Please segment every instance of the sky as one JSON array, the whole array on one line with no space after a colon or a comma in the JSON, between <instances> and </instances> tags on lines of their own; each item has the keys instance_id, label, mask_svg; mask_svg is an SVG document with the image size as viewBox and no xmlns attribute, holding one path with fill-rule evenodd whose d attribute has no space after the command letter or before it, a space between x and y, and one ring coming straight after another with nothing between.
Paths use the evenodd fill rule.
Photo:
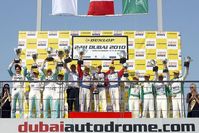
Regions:
<instances>
[{"instance_id":1,"label":"sky","mask_svg":"<svg viewBox=\"0 0 199 133\"><path fill-rule=\"evenodd\" d=\"M149 0L149 14L145 15L137 15L118 17L77 17L55 16L51 16L51 0L42 0L43 7L42 12L42 30L48 31L49 30L112 30L154 31L157 30L157 17L156 4L157 0ZM198 55L199 45L199 30L198 26L199 22L199 0L163 0L163 21L164 31L177 31L181 32L182 46L182 56L185 57L189 55L193 58L193 62L191 63L189 76L188 76L187 80L199 80L199 59ZM10 80L7 70L9 63L14 59L15 55L13 49L17 47L18 39L18 31L36 31L36 8L37 0L5 0L1 1L0 8L0 30L1 28L0 37L1 42L0 57L0 68L1 72L0 76L0 80ZM81 14L86 14L88 9L89 0L78 0L79 12ZM122 0L115 0L116 14L121 10L122 6L121 4Z\"/></svg>"}]
</instances>

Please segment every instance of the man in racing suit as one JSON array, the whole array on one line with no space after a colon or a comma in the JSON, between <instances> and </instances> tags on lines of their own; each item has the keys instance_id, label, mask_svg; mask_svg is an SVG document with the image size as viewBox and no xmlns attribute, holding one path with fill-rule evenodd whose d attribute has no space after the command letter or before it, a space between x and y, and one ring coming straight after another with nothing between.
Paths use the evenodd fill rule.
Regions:
<instances>
[{"instance_id":1,"label":"man in racing suit","mask_svg":"<svg viewBox=\"0 0 199 133\"><path fill-rule=\"evenodd\" d=\"M79 77L81 83L80 94L79 93L80 97L80 111L83 112L85 111L86 112L90 111L90 104L91 92L90 90L92 86L91 80L92 82L92 78L90 74L90 69L86 66L84 67L84 71L82 71L81 66L83 63L83 55L80 55L80 60L78 60L78 64L77 69Z\"/></svg>"},{"instance_id":2,"label":"man in racing suit","mask_svg":"<svg viewBox=\"0 0 199 133\"><path fill-rule=\"evenodd\" d=\"M118 112L120 111L119 100L120 96L119 98L119 79L123 76L124 72L124 68L125 70L124 66L119 72L115 72L115 68L113 60L111 65L110 63L109 69L110 70L106 72L108 85L109 85L109 93L111 98L112 108L113 112Z\"/></svg>"},{"instance_id":3,"label":"man in racing suit","mask_svg":"<svg viewBox=\"0 0 199 133\"><path fill-rule=\"evenodd\" d=\"M102 67L100 64L97 68L97 73L96 71L93 75L93 80L99 81L100 82L96 82L94 85L95 90L94 91L94 109L97 113L99 110L99 103L101 103L102 107L102 112L106 112L107 110L106 92L105 85L105 73L101 72L102 68Z\"/></svg>"},{"instance_id":4,"label":"man in racing suit","mask_svg":"<svg viewBox=\"0 0 199 133\"><path fill-rule=\"evenodd\" d=\"M159 74L159 76L156 70L155 73L156 77L158 75L157 81L160 81L155 83L154 84L154 85L156 93L156 102L157 114L157 118L160 118L161 114L162 111L162 114L163 118L167 118L168 113L167 98L168 93L169 89L168 87L168 83L163 81L164 80L168 81L170 80L169 76L169 72L167 66L167 64L163 64L164 66L163 74Z\"/></svg>"},{"instance_id":5,"label":"man in racing suit","mask_svg":"<svg viewBox=\"0 0 199 133\"><path fill-rule=\"evenodd\" d=\"M141 85L139 83L139 78L137 76L133 76L133 81L135 82L130 83L129 81L128 84L127 83L129 89L128 96L129 94L128 98L129 97L128 99L129 111L132 112L133 117L135 118L139 118L141 116L140 112L141 94Z\"/></svg>"},{"instance_id":6,"label":"man in racing suit","mask_svg":"<svg viewBox=\"0 0 199 133\"><path fill-rule=\"evenodd\" d=\"M27 78L29 82L30 81L29 87L30 85L29 100L29 118L33 118L33 109L35 105L36 117L34 118L40 118L40 112L41 96L41 91L43 87L43 83L41 82L34 82L36 81L42 81L44 77L40 72L40 76L41 76L39 79L39 72L37 68L34 68L31 73L30 72L26 78ZM31 82L32 80L33 82Z\"/></svg>"},{"instance_id":7,"label":"man in racing suit","mask_svg":"<svg viewBox=\"0 0 199 133\"><path fill-rule=\"evenodd\" d=\"M145 81L144 79L145 82L142 85L142 97L144 97L140 99L143 99L143 117L146 118L147 118L147 113L149 109L149 118L154 118L155 116L154 100L154 90L153 83L151 82L149 82L150 76L149 74L145 74L144 77ZM156 80L157 76L156 75L154 80Z\"/></svg>"},{"instance_id":8,"label":"man in racing suit","mask_svg":"<svg viewBox=\"0 0 199 133\"><path fill-rule=\"evenodd\" d=\"M54 88L54 83L49 81L56 80L57 74L57 68L54 73L52 70L53 69L48 68L46 72L46 74L44 68L47 61L45 59L44 61L41 69L45 76L44 80L48 82L45 82L44 84L43 99L43 104L44 118L49 118L48 110L50 106L51 116L52 116L53 107L52 104L55 91Z\"/></svg>"},{"instance_id":9,"label":"man in racing suit","mask_svg":"<svg viewBox=\"0 0 199 133\"><path fill-rule=\"evenodd\" d=\"M188 74L189 70L189 63L186 62L184 63L185 69L184 75L180 76L179 75L179 71L174 71L174 79L173 77L172 81L176 81L178 82L172 82L171 85L172 101L173 114L173 118L179 118L179 114L181 119L182 118L184 114L184 110L183 107L184 105L183 92L184 94L183 89L183 84L180 82L179 81L184 81L186 78Z\"/></svg>"},{"instance_id":10,"label":"man in racing suit","mask_svg":"<svg viewBox=\"0 0 199 133\"><path fill-rule=\"evenodd\" d=\"M66 89L66 83L62 81L66 81L66 72L64 70L60 70L57 76L57 81L58 81L60 82L55 82L54 84L54 88L55 92L53 98L53 118L64 118L64 108L65 104L64 99L64 93Z\"/></svg>"},{"instance_id":11,"label":"man in racing suit","mask_svg":"<svg viewBox=\"0 0 199 133\"><path fill-rule=\"evenodd\" d=\"M16 118L16 104L18 99L19 108L20 116L21 119L23 116L23 100L24 86L24 82L20 82L20 81L24 81L25 79L26 74L27 76L27 70L24 66L23 74L21 74L22 69L21 65L17 64L16 65L14 61L9 65L8 70L9 74L12 78L12 81L16 81L17 82L13 82L12 94L11 111L11 118ZM13 73L12 71L12 68L15 64L15 72L17 73Z\"/></svg>"}]
</instances>

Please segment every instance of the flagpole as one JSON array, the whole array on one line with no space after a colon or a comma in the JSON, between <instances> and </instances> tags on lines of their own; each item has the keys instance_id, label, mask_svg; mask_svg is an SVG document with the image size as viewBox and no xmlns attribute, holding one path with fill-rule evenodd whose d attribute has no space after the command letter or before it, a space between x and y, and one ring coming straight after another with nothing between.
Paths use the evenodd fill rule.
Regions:
<instances>
[{"instance_id":1,"label":"flagpole","mask_svg":"<svg viewBox=\"0 0 199 133\"><path fill-rule=\"evenodd\" d=\"M158 31L163 31L163 9L162 4L163 6L162 1L163 0L157 0L157 19L158 27Z\"/></svg>"},{"instance_id":2,"label":"flagpole","mask_svg":"<svg viewBox=\"0 0 199 133\"><path fill-rule=\"evenodd\" d=\"M41 31L42 29L42 0L37 0L37 18L36 29L37 31Z\"/></svg>"}]
</instances>

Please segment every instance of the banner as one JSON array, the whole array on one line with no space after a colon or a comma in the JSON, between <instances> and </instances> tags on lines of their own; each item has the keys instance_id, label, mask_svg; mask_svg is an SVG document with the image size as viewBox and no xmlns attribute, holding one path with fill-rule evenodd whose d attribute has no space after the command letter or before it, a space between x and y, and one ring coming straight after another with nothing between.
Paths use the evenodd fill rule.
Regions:
<instances>
[{"instance_id":1,"label":"banner","mask_svg":"<svg viewBox=\"0 0 199 133\"><path fill-rule=\"evenodd\" d=\"M38 63L41 65L43 61L47 56L46 48L51 47L55 50L62 49L67 46L71 46L71 57L77 60L78 51L74 49L80 45L83 47L92 48L85 51L88 60L85 61L86 64L95 67L98 65L102 65L102 71L107 71L111 62L111 57L119 59L118 52L123 50L127 53L127 62L129 65L129 73L135 73L139 74L141 81L145 73L150 73L152 80L154 74L152 70L152 67L149 62L151 59L155 59L159 67L159 71L162 72L163 69L162 60L168 59L168 65L172 79L173 75L173 71L178 70L181 72L182 68L181 47L180 32L174 32L140 31L38 31L40 32L32 31L20 31L19 34L19 38L18 47L22 48L22 63L30 69L31 65L33 62L31 55L36 51L38 54ZM117 59L115 62L116 71L121 69L121 65ZM46 67L50 66L53 70L55 67L54 65L49 63ZM55 51L52 56L56 59L58 58ZM72 64L76 64L76 60L70 63ZM95 42L101 40L101 41L106 40L105 42ZM110 42L112 38L114 41ZM93 41L87 41L91 39ZM114 49L110 49L111 46ZM109 48L108 50L104 48Z\"/></svg>"},{"instance_id":2,"label":"banner","mask_svg":"<svg viewBox=\"0 0 199 133\"><path fill-rule=\"evenodd\" d=\"M105 60L116 59L120 59L120 53L122 52L126 53L125 59L126 57L128 60L128 37L126 36L86 36L73 36L72 41L72 58L74 59L78 59L79 57L79 50L82 49L84 50L84 59L89 60Z\"/></svg>"},{"instance_id":3,"label":"banner","mask_svg":"<svg viewBox=\"0 0 199 133\"><path fill-rule=\"evenodd\" d=\"M123 14L127 14L142 13L148 13L148 0L123 0Z\"/></svg>"},{"instance_id":4,"label":"banner","mask_svg":"<svg viewBox=\"0 0 199 133\"><path fill-rule=\"evenodd\" d=\"M1 131L3 131L6 133L43 133L41 132L50 133L69 133L67 132L75 133L82 132L80 133L96 132L107 133L107 132L116 133L114 132L120 133L124 133L128 132L133 133L170 133L174 132L179 133L195 133L199 131L199 119L157 119L159 118L151 119L121 119L123 118L117 119L103 119L97 118L99 119L26 119L28 120L20 119L0 119L0 125Z\"/></svg>"},{"instance_id":5,"label":"banner","mask_svg":"<svg viewBox=\"0 0 199 133\"><path fill-rule=\"evenodd\" d=\"M77 15L77 0L52 0L52 15Z\"/></svg>"}]
</instances>

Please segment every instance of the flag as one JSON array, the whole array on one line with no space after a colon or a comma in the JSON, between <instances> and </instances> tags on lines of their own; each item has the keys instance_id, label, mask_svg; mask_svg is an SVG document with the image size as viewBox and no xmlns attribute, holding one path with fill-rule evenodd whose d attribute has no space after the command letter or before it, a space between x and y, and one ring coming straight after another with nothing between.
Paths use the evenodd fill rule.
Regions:
<instances>
[{"instance_id":1,"label":"flag","mask_svg":"<svg viewBox=\"0 0 199 133\"><path fill-rule=\"evenodd\" d=\"M113 15L114 13L114 0L90 0L89 10L88 11L88 15Z\"/></svg>"},{"instance_id":2,"label":"flag","mask_svg":"<svg viewBox=\"0 0 199 133\"><path fill-rule=\"evenodd\" d=\"M148 0L123 0L123 14L127 14L142 13L148 13Z\"/></svg>"},{"instance_id":3,"label":"flag","mask_svg":"<svg viewBox=\"0 0 199 133\"><path fill-rule=\"evenodd\" d=\"M52 15L77 15L77 0L52 0Z\"/></svg>"}]
</instances>

